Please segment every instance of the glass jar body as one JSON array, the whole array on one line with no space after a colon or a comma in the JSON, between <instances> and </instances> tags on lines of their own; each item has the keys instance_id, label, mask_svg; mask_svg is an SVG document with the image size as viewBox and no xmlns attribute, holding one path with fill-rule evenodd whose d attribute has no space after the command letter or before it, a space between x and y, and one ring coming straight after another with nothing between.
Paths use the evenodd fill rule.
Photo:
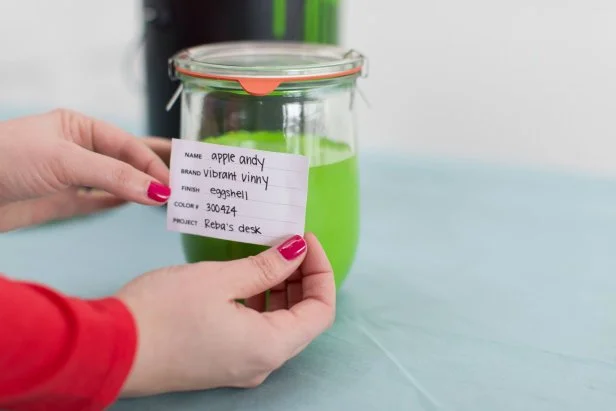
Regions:
<instances>
[{"instance_id":1,"label":"glass jar body","mask_svg":"<svg viewBox=\"0 0 616 411\"><path fill-rule=\"evenodd\" d=\"M359 187L356 151L356 135L353 105L354 104L356 75L341 78L281 85L274 92L264 96L257 96L246 93L236 82L186 77L182 79L183 87L181 102L181 139L303 155L308 157L310 166L305 230L315 234L323 246L333 267L337 288L342 284L351 268L355 256L359 233ZM185 255L188 262L207 261L226 261L254 255L264 250L264 246L183 234L182 241Z\"/></svg>"}]
</instances>

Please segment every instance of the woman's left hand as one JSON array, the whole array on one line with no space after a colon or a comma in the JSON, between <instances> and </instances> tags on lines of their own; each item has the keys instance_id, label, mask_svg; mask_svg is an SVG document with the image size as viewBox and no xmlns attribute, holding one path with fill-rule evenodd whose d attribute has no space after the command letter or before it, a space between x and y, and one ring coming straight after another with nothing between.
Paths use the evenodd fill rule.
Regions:
<instances>
[{"instance_id":1,"label":"woman's left hand","mask_svg":"<svg viewBox=\"0 0 616 411\"><path fill-rule=\"evenodd\" d=\"M0 122L0 232L54 220L63 219L107 209L131 201L146 205L159 205L165 203L169 195L168 186L169 172L170 140L161 138L137 138L116 127L72 111L56 110L50 113Z\"/></svg>"}]
</instances>

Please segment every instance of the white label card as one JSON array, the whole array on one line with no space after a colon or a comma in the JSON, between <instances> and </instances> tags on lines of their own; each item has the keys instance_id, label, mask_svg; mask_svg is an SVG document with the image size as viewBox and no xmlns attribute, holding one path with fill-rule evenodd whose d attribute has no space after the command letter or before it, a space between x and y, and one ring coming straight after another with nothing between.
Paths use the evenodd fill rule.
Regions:
<instances>
[{"instance_id":1,"label":"white label card","mask_svg":"<svg viewBox=\"0 0 616 411\"><path fill-rule=\"evenodd\" d=\"M271 246L295 234L304 235L308 180L308 158L300 155L272 152L178 139L173 139L170 166L170 182L171 194L167 208L167 228L173 231L228 240Z\"/></svg>"}]
</instances>

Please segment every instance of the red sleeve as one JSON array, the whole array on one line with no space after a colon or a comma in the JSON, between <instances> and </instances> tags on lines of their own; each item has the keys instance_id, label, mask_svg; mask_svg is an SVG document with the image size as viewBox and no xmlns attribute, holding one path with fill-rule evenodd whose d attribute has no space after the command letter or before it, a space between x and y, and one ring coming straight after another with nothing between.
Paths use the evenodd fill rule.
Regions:
<instances>
[{"instance_id":1,"label":"red sleeve","mask_svg":"<svg viewBox=\"0 0 616 411\"><path fill-rule=\"evenodd\" d=\"M67 297L43 286L10 280L0 276L0 409L16 411L60 410L65 411L103 410L116 399L132 365L137 343L136 328L131 314L119 300L112 298L88 300Z\"/></svg>"}]
</instances>

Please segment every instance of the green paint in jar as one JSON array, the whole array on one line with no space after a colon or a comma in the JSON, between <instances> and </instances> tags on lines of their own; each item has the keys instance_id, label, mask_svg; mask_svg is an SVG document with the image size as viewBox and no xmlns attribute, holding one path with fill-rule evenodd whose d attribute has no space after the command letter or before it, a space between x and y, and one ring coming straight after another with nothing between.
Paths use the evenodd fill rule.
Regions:
<instances>
[{"instance_id":1,"label":"green paint in jar","mask_svg":"<svg viewBox=\"0 0 616 411\"><path fill-rule=\"evenodd\" d=\"M182 107L180 135L182 139L275 152L303 155L309 158L309 168L305 231L314 233L321 243L332 265L337 288L342 285L353 265L359 236L359 204L355 114L356 82L366 74L364 70L365 58L360 52L333 45L295 42L230 42L196 46L178 52L170 61L170 78L182 81L170 104L180 97ZM182 242L186 258L189 262L208 261L228 261L255 255L264 250L264 246L194 235L182 234Z\"/></svg>"},{"instance_id":2,"label":"green paint in jar","mask_svg":"<svg viewBox=\"0 0 616 411\"><path fill-rule=\"evenodd\" d=\"M250 148L268 151L292 153L308 156L310 162L307 207L306 212L306 231L314 233L321 243L333 267L337 287L341 286L350 271L355 255L359 234L359 205L358 174L356 156L348 145L317 137L285 137L282 133L272 132L232 132L219 137L213 137L205 139L209 143ZM186 258L189 262L208 261L227 261L254 255L267 248L263 246L192 235L182 234L182 242Z\"/></svg>"}]
</instances>

